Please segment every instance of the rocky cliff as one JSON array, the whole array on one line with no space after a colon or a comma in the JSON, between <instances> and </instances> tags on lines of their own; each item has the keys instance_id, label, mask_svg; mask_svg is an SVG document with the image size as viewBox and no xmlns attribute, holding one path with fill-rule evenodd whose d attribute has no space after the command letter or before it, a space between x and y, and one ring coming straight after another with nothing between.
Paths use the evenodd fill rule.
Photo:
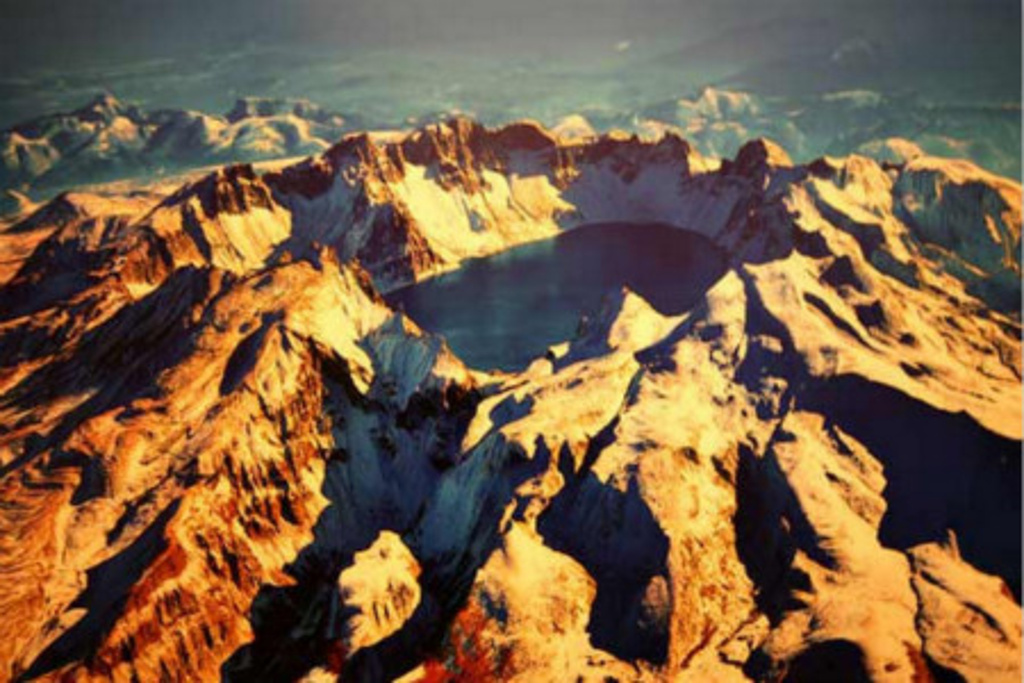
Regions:
<instances>
[{"instance_id":1,"label":"rocky cliff","mask_svg":"<svg viewBox=\"0 0 1024 683\"><path fill-rule=\"evenodd\" d=\"M262 176L249 166L227 167L169 193L65 194L0 233L0 499L0 676L17 680L609 680L1020 680L1021 493L1020 186L967 165L925 158L887 167L859 156L795 166L777 144L755 140L722 164L708 163L681 138L561 138L530 122L489 130L466 118L407 133L349 135L321 156ZM729 268L689 312L667 317L625 289L587 318L578 335L515 375L465 367L442 341L386 306L378 294L523 242L606 221L663 222L706 235L729 254Z\"/></svg>"}]
</instances>

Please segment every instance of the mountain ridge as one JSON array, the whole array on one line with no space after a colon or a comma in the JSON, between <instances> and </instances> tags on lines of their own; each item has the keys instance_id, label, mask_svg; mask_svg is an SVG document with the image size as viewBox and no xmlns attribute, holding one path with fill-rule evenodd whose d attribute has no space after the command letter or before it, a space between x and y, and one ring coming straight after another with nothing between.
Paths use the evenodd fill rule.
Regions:
<instances>
[{"instance_id":1,"label":"mountain ridge","mask_svg":"<svg viewBox=\"0 0 1024 683\"><path fill-rule=\"evenodd\" d=\"M720 164L706 160L681 138L610 135L565 141L529 121L492 130L463 117L410 132L350 134L319 156L262 174L249 165L228 166L169 192L63 195L0 234L0 246L19 246L0 288L0 490L0 595L10 617L0 629L0 669L13 679L191 678L380 680L410 674L413 680L712 679L818 678L839 667L871 680L921 680L953 672L969 680L1013 680L1020 677L1020 318L1007 300L1020 300L1020 185L964 164L926 158L886 166L858 156L796 165L775 142L755 140ZM687 313L665 317L629 290L617 292L580 334L517 374L466 367L440 339L388 308L379 294L521 243L611 220L665 223L704 234L730 256L726 272Z\"/></svg>"},{"instance_id":2,"label":"mountain ridge","mask_svg":"<svg viewBox=\"0 0 1024 683\"><path fill-rule=\"evenodd\" d=\"M140 105L124 103L105 92L83 106L25 121L0 132L0 190L25 193L33 200L48 199L60 191L128 179L157 181L213 165L244 162L273 161L322 153L347 131L402 129L408 133L428 123L442 123L460 110L454 108L423 111L398 120L371 120L336 113L302 98L240 97L224 115L166 108L148 111ZM778 140L796 158L806 163L823 154L839 156L860 152L884 161L892 160L894 148L903 150L896 156L928 154L954 158L966 157L999 174L1020 177L1020 158L1005 151L1019 147L1019 105L973 105L937 104L912 96L867 89L846 90L796 98L771 98L726 85L704 85L688 97L634 104L619 110L563 110L547 122L562 136L594 139L617 130L657 137L668 131L683 137L707 158L733 158L745 141L761 136ZM507 128L514 120L492 116L487 122ZM20 208L16 203L0 209L5 215Z\"/></svg>"},{"instance_id":3,"label":"mountain ridge","mask_svg":"<svg viewBox=\"0 0 1024 683\"><path fill-rule=\"evenodd\" d=\"M186 170L210 164L283 158L318 153L330 146L328 142L353 126L349 120L302 99L240 98L224 117L195 111L166 109L149 112L136 105L123 103L106 92L74 111L35 118L0 132L0 187L39 194L71 188L84 182L93 183Z\"/></svg>"}]
</instances>

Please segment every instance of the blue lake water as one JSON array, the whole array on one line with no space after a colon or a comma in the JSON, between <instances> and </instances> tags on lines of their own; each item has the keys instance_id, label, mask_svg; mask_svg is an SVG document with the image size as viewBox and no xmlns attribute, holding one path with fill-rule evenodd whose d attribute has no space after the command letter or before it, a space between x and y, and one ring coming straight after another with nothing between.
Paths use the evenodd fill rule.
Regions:
<instances>
[{"instance_id":1,"label":"blue lake water","mask_svg":"<svg viewBox=\"0 0 1024 683\"><path fill-rule=\"evenodd\" d=\"M596 312L605 296L625 285L642 296L663 314L677 314L688 310L725 271L725 259L720 250L705 237L666 225L606 224L581 227L548 240L520 246L490 257L470 261L458 270L393 292L386 297L390 305L403 310L422 328L445 336L454 352L472 368L518 370L545 352L550 345L572 338L582 315Z\"/></svg>"}]
</instances>

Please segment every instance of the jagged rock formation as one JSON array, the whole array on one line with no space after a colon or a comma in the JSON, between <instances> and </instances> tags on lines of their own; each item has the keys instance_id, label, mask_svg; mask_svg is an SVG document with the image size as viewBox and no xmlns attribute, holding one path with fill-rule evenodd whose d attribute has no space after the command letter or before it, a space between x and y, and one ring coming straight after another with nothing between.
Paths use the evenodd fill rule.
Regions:
<instances>
[{"instance_id":1,"label":"jagged rock formation","mask_svg":"<svg viewBox=\"0 0 1024 683\"><path fill-rule=\"evenodd\" d=\"M169 194L63 195L0 234L6 261L0 296L0 421L0 672L11 679L228 680L617 680L1018 680L1020 676L1020 186L964 165L923 158L887 168L860 156L796 166L774 142L754 141L720 166L706 162L680 137L562 139L529 122L493 130L461 118L409 134L350 135L322 156L262 176L246 165L222 169ZM514 375L467 368L436 338L386 306L378 293L482 256L586 224L613 220L667 223L705 234L729 254L729 269L693 309L665 317L627 289L608 300L575 337Z\"/></svg>"},{"instance_id":2,"label":"jagged rock formation","mask_svg":"<svg viewBox=\"0 0 1024 683\"><path fill-rule=\"evenodd\" d=\"M422 125L447 120L459 110L424 111L397 120L339 115L305 99L243 97L224 115L176 109L146 110L103 94L77 110L37 117L0 132L0 191L16 190L40 202L61 191L106 182L174 177L183 172L218 164L279 160L324 152L346 131ZM645 104L637 109L589 109L552 119L552 135L565 141L592 142L601 134L621 130L657 137L668 131L685 138L698 152L711 159L732 158L748 140L764 136L778 141L797 159L808 160L824 154L843 156L856 152L884 162L904 162L923 155L969 159L996 173L1020 179L1020 104L963 106L938 104L870 90L849 90L799 98L765 98L749 92L707 86L687 97ZM18 205L0 202L0 219Z\"/></svg>"}]
</instances>

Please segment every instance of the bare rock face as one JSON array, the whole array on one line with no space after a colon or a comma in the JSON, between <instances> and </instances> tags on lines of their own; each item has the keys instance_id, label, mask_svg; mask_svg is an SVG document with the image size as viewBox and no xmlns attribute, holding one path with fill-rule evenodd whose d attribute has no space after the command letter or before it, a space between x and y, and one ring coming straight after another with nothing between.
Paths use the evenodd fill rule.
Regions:
<instances>
[{"instance_id":1,"label":"bare rock face","mask_svg":"<svg viewBox=\"0 0 1024 683\"><path fill-rule=\"evenodd\" d=\"M521 122L492 131L469 119L457 118L407 134L352 134L321 157L268 175L266 181L275 191L275 198L291 212L296 231L336 250L342 260L357 257L368 267L379 289L388 290L458 266L464 259L496 253L516 244L551 237L563 229L587 223L618 220L670 221L680 184L701 161L683 140L671 136L652 143L614 134L584 143L561 142L534 122Z\"/></svg>"},{"instance_id":2,"label":"bare rock face","mask_svg":"<svg viewBox=\"0 0 1024 683\"><path fill-rule=\"evenodd\" d=\"M1019 294L1020 187L963 165L923 158L889 169L860 156L795 166L773 142L755 141L722 168L709 168L681 138L559 137L528 121L495 131L462 118L412 133L350 135L320 157L262 175L249 166L226 167L177 189L63 195L0 233L0 575L0 678L16 680L794 680L1019 680L1021 673L1020 318L1006 302ZM574 338L516 374L468 369L443 342L385 305L378 292L565 229L612 220L666 223L705 234L729 254L729 268L690 311L666 317L628 289L615 293Z\"/></svg>"}]
</instances>

